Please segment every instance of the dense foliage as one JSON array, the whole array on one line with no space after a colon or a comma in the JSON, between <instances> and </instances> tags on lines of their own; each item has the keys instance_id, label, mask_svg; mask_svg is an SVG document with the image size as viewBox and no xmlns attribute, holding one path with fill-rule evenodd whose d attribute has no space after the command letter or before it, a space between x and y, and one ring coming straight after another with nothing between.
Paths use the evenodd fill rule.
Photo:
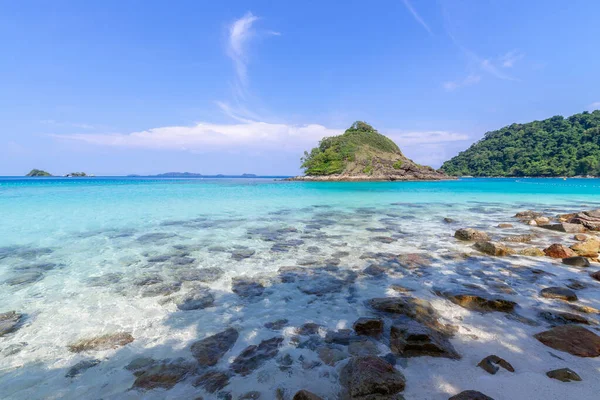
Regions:
<instances>
[{"instance_id":1,"label":"dense foliage","mask_svg":"<svg viewBox=\"0 0 600 400\"><path fill-rule=\"evenodd\" d=\"M401 154L400 150L396 144L385 136L378 133L373 127L366 123L361 121L357 121L348 129L342 135L324 138L320 141L319 146L312 149L310 153L305 151L302 161L302 167L307 175L325 175L338 174L344 171L347 163L355 160L357 152L366 146L376 150L390 153ZM365 173L370 173L370 171L365 171Z\"/></svg>"},{"instance_id":2,"label":"dense foliage","mask_svg":"<svg viewBox=\"0 0 600 400\"><path fill-rule=\"evenodd\" d=\"M33 169L25 176L30 177L45 177L52 176L51 174L45 171L37 169Z\"/></svg>"},{"instance_id":3,"label":"dense foliage","mask_svg":"<svg viewBox=\"0 0 600 400\"><path fill-rule=\"evenodd\" d=\"M600 175L600 109L591 113L585 112L566 118L557 116L541 121L536 121L525 124L513 124L496 131L486 133L485 137L457 156L444 163L441 169L449 175L496 176L551 176Z\"/></svg>"}]
</instances>

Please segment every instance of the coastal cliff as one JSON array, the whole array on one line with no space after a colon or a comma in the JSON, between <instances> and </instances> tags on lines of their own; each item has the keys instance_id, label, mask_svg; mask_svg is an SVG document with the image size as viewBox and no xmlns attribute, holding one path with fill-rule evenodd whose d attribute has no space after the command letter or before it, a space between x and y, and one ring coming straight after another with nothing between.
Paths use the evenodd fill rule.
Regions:
<instances>
[{"instance_id":1,"label":"coastal cliff","mask_svg":"<svg viewBox=\"0 0 600 400\"><path fill-rule=\"evenodd\" d=\"M341 135L323 138L318 145L309 152L305 152L302 161L302 167L306 175L292 178L289 180L306 181L410 181L455 179L430 167L420 165L404 156L400 149L392 140L381 134L366 122L357 121Z\"/></svg>"}]
</instances>

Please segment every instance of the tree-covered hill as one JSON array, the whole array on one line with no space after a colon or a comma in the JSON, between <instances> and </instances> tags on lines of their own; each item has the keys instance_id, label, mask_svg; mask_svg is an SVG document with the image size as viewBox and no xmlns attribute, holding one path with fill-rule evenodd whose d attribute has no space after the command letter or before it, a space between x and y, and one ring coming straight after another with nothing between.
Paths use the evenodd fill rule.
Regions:
<instances>
[{"instance_id":1,"label":"tree-covered hill","mask_svg":"<svg viewBox=\"0 0 600 400\"><path fill-rule=\"evenodd\" d=\"M557 116L541 121L536 121L524 124L513 124L496 131L486 133L485 137L466 150L443 164L441 170L450 175L495 176L551 176L600 175L600 109L590 113L584 112L567 118Z\"/></svg>"}]
</instances>

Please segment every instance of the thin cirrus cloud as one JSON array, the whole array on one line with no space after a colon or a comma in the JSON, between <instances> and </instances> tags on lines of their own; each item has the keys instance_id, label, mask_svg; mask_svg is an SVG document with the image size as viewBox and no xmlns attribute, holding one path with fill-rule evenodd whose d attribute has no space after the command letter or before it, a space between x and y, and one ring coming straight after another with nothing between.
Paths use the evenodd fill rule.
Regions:
<instances>
[{"instance_id":1,"label":"thin cirrus cloud","mask_svg":"<svg viewBox=\"0 0 600 400\"><path fill-rule=\"evenodd\" d=\"M512 68L517 62L518 61L522 59L525 55L519 51L515 50L513 50L500 57L500 62L502 67L505 68Z\"/></svg>"},{"instance_id":2,"label":"thin cirrus cloud","mask_svg":"<svg viewBox=\"0 0 600 400\"><path fill-rule=\"evenodd\" d=\"M444 89L448 91L452 91L462 87L474 85L481 81L481 76L476 74L471 74L464 78L464 79L453 81L444 82L443 85Z\"/></svg>"},{"instance_id":3,"label":"thin cirrus cloud","mask_svg":"<svg viewBox=\"0 0 600 400\"><path fill-rule=\"evenodd\" d=\"M403 0L404 5L411 14L416 21L429 33L429 35L433 36L433 33L429 26L423 19L412 5L409 0Z\"/></svg>"}]
</instances>

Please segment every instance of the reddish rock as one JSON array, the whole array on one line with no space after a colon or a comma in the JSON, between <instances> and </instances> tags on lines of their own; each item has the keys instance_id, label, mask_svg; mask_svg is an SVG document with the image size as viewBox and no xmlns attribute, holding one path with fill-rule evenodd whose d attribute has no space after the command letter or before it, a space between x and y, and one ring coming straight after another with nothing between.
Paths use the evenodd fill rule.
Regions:
<instances>
[{"instance_id":1,"label":"reddish rock","mask_svg":"<svg viewBox=\"0 0 600 400\"><path fill-rule=\"evenodd\" d=\"M570 257L573 257L577 255L574 251L567 247L561 244L553 244L544 250L544 253L548 256L554 258L558 258L562 259Z\"/></svg>"},{"instance_id":2,"label":"reddish rock","mask_svg":"<svg viewBox=\"0 0 600 400\"><path fill-rule=\"evenodd\" d=\"M564 325L555 327L549 330L534 335L535 338L547 346L557 350L566 352L579 357L596 357L600 356L600 336L582 327L575 325Z\"/></svg>"},{"instance_id":3,"label":"reddish rock","mask_svg":"<svg viewBox=\"0 0 600 400\"><path fill-rule=\"evenodd\" d=\"M569 247L574 251L580 256L589 257L593 258L598 257L598 253L600 252L600 240L595 237L590 237L583 241L575 244Z\"/></svg>"}]
</instances>

